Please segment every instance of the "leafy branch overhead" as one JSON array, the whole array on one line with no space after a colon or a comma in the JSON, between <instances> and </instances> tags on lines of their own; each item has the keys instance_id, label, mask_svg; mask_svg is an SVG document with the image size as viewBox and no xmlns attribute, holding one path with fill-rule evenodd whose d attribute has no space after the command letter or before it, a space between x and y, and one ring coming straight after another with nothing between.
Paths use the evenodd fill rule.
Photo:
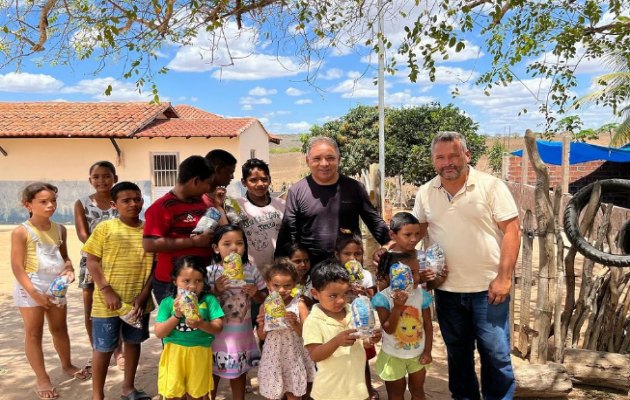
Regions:
<instances>
[{"instance_id":1,"label":"leafy branch overhead","mask_svg":"<svg viewBox=\"0 0 630 400\"><path fill-rule=\"evenodd\" d=\"M213 50L230 43L225 30L233 25L239 29L253 29L258 32L257 41L275 45L276 53L292 51L307 72L307 81L315 78L322 61L336 48L388 51L388 72L404 70L412 82L424 73L435 80L436 63L465 48L471 36L483 41L482 49L490 63L477 63L477 83L487 89L531 78L542 78L549 83L544 89L528 88L551 125L555 111L563 113L575 98L573 90L577 86L576 69L581 61L599 58L613 50L628 58L630 51L630 18L624 15L630 7L630 0L568 0L550 1L528 0L480 0L382 1L385 18L391 25L404 25L404 36L393 39L383 35L384 49L378 48L377 15L381 2L376 0L292 0L139 0L135 1L99 0L3 0L0 5L4 9L0 21L0 66L20 67L22 60L33 59L40 64L72 64L75 60L92 59L98 61L97 72L108 63L120 64L124 68L122 75L128 78L135 77L138 87L153 81L155 74L168 72L156 56L165 48L189 45L201 34L209 34L205 48ZM618 90L615 97L606 99L607 104L615 107L629 98L627 84L624 90ZM220 66L228 66L232 60L222 61ZM405 65L396 65L403 59Z\"/></svg>"}]
</instances>

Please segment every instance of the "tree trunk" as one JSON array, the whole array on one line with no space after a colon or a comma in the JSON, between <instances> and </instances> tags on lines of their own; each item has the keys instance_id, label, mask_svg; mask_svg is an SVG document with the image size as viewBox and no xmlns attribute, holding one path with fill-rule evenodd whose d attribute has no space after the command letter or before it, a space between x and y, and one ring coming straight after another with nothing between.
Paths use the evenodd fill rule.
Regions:
<instances>
[{"instance_id":1,"label":"tree trunk","mask_svg":"<svg viewBox=\"0 0 630 400\"><path fill-rule=\"evenodd\" d=\"M554 303L550 295L555 292L555 281L556 276L555 259L555 245L554 241L555 231L552 206L549 197L549 178L547 169L538 152L535 134L530 130L526 130L525 141L531 163L537 175L535 194L537 226L539 234L539 250L540 258L537 302L535 312L535 329L539 334L533 338L530 362L538 364L545 364L547 359L548 341Z\"/></svg>"},{"instance_id":2,"label":"tree trunk","mask_svg":"<svg viewBox=\"0 0 630 400\"><path fill-rule=\"evenodd\" d=\"M573 385L565 367L561 364L550 363L541 365L527 364L514 364L514 372L516 381L515 398L567 398L572 389Z\"/></svg>"},{"instance_id":3,"label":"tree trunk","mask_svg":"<svg viewBox=\"0 0 630 400\"><path fill-rule=\"evenodd\" d=\"M554 356L554 360L558 363L562 362L564 351L564 340L562 332L562 302L564 291L565 274L564 265L564 246L561 229L558 228L562 226L560 222L560 210L562 195L562 190L559 184L555 186L554 193L554 215L556 226L555 236L556 246L556 286L554 312L554 345L555 349Z\"/></svg>"},{"instance_id":4,"label":"tree trunk","mask_svg":"<svg viewBox=\"0 0 630 400\"><path fill-rule=\"evenodd\" d=\"M611 388L626 391L630 388L630 356L620 354L574 349L567 349L565 352L564 364L571 379L575 383Z\"/></svg>"}]
</instances>

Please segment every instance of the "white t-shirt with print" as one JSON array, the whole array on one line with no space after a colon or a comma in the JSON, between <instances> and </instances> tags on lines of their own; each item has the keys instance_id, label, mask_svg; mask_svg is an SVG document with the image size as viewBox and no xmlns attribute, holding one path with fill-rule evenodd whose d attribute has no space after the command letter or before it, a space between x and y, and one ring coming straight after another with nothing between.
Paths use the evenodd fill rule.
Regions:
<instances>
[{"instance_id":1,"label":"white t-shirt with print","mask_svg":"<svg viewBox=\"0 0 630 400\"><path fill-rule=\"evenodd\" d=\"M261 207L251 203L247 197L235 199L248 217L248 218L240 223L241 227L244 229L248 245L249 261L260 269L267 264L273 263L278 234L284 214L285 206L284 200L272 197L268 205Z\"/></svg>"}]
</instances>

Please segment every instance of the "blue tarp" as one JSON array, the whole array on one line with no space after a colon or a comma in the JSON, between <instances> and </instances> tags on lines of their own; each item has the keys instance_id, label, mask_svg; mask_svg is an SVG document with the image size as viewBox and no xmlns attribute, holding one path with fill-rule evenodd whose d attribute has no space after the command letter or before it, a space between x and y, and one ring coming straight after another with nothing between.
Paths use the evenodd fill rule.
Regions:
<instances>
[{"instance_id":1,"label":"blue tarp","mask_svg":"<svg viewBox=\"0 0 630 400\"><path fill-rule=\"evenodd\" d=\"M630 148L615 148L578 142L571 142L570 151L570 165L599 160L603 160L615 162L630 162ZM556 165L562 165L562 142L556 142L537 140L537 145L542 161L547 164ZM523 150L521 149L511 153L511 154L522 158Z\"/></svg>"}]
</instances>

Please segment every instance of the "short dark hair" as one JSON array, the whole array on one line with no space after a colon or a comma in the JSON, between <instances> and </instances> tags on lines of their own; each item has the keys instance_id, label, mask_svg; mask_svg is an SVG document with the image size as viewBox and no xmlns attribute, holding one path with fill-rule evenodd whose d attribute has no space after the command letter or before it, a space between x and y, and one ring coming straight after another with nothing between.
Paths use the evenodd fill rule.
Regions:
<instances>
[{"instance_id":1,"label":"short dark hair","mask_svg":"<svg viewBox=\"0 0 630 400\"><path fill-rule=\"evenodd\" d=\"M350 275L346 268L343 267L339 260L334 258L330 258L323 261L316 265L311 275L312 287L318 291L324 290L329 283L336 282L350 283Z\"/></svg>"},{"instance_id":2,"label":"short dark hair","mask_svg":"<svg viewBox=\"0 0 630 400\"><path fill-rule=\"evenodd\" d=\"M89 170L90 176L91 174L95 168L100 167L106 168L110 170L111 173L115 176L116 176L116 169L114 165L111 162L107 161L98 161L91 166Z\"/></svg>"},{"instance_id":3,"label":"short dark hair","mask_svg":"<svg viewBox=\"0 0 630 400\"><path fill-rule=\"evenodd\" d=\"M265 173L269 178L271 177L269 168L268 164L259 159L253 158L245 162L242 167L242 179L245 180L249 177L254 169L259 169Z\"/></svg>"},{"instance_id":4,"label":"short dark hair","mask_svg":"<svg viewBox=\"0 0 630 400\"><path fill-rule=\"evenodd\" d=\"M288 258L283 257L279 258L276 258L273 264L265 266L263 273L263 277L266 282L270 282L273 277L277 275L287 275L291 277L296 284L298 282L299 276L298 272L294 264Z\"/></svg>"},{"instance_id":5,"label":"short dark hair","mask_svg":"<svg viewBox=\"0 0 630 400\"><path fill-rule=\"evenodd\" d=\"M112 201L116 202L119 192L128 190L131 191L136 191L140 193L141 194L142 193L140 188L134 183L126 181L124 181L116 184L110 189L110 193L112 200Z\"/></svg>"},{"instance_id":6,"label":"short dark hair","mask_svg":"<svg viewBox=\"0 0 630 400\"><path fill-rule=\"evenodd\" d=\"M228 224L217 227L213 235L212 244L218 246L220 239L226 234L230 232L236 231L241 233L243 238L245 251L242 257L242 261L243 265L249 263L248 252L248 247L247 238L244 231L240 225L232 224ZM219 264L223 261L221 255L214 253L214 259L215 263Z\"/></svg>"},{"instance_id":7,"label":"short dark hair","mask_svg":"<svg viewBox=\"0 0 630 400\"><path fill-rule=\"evenodd\" d=\"M353 243L359 245L363 250L363 242L361 236L351 231L342 229L338 235L336 240L334 249L339 254L344 248L348 246L348 244Z\"/></svg>"},{"instance_id":8,"label":"short dark hair","mask_svg":"<svg viewBox=\"0 0 630 400\"><path fill-rule=\"evenodd\" d=\"M178 170L177 180L179 184L184 184L192 179L197 178L202 181L206 180L214 174L214 168L206 159L200 156L190 156L180 163Z\"/></svg>"},{"instance_id":9,"label":"short dark hair","mask_svg":"<svg viewBox=\"0 0 630 400\"><path fill-rule=\"evenodd\" d=\"M407 261L415 257L411 254L406 252L388 251L381 255L377 268L376 274L377 279L382 280L388 280L391 268L395 263Z\"/></svg>"},{"instance_id":10,"label":"short dark hair","mask_svg":"<svg viewBox=\"0 0 630 400\"><path fill-rule=\"evenodd\" d=\"M394 232L394 233L398 233L405 225L419 225L420 223L418 219L412 214L408 212L398 212L391 218L390 223L390 230Z\"/></svg>"},{"instance_id":11,"label":"short dark hair","mask_svg":"<svg viewBox=\"0 0 630 400\"><path fill-rule=\"evenodd\" d=\"M308 251L305 246L298 242L290 242L280 247L280 251L278 253L278 257L282 257L291 258L295 252L299 251L303 251L308 255L310 260L310 255Z\"/></svg>"},{"instance_id":12,"label":"short dark hair","mask_svg":"<svg viewBox=\"0 0 630 400\"><path fill-rule=\"evenodd\" d=\"M218 167L224 167L229 166L236 165L237 159L233 155L226 151L222 149L216 149L211 151L206 154L205 158L215 169Z\"/></svg>"},{"instance_id":13,"label":"short dark hair","mask_svg":"<svg viewBox=\"0 0 630 400\"><path fill-rule=\"evenodd\" d=\"M204 281L204 287L202 290L202 294L208 291L208 277L206 267L206 263L202 257L193 255L185 255L177 258L173 264L170 276L170 279L172 283L172 297L177 297L178 289L175 283L178 276L183 269L190 268L201 273Z\"/></svg>"}]
</instances>

